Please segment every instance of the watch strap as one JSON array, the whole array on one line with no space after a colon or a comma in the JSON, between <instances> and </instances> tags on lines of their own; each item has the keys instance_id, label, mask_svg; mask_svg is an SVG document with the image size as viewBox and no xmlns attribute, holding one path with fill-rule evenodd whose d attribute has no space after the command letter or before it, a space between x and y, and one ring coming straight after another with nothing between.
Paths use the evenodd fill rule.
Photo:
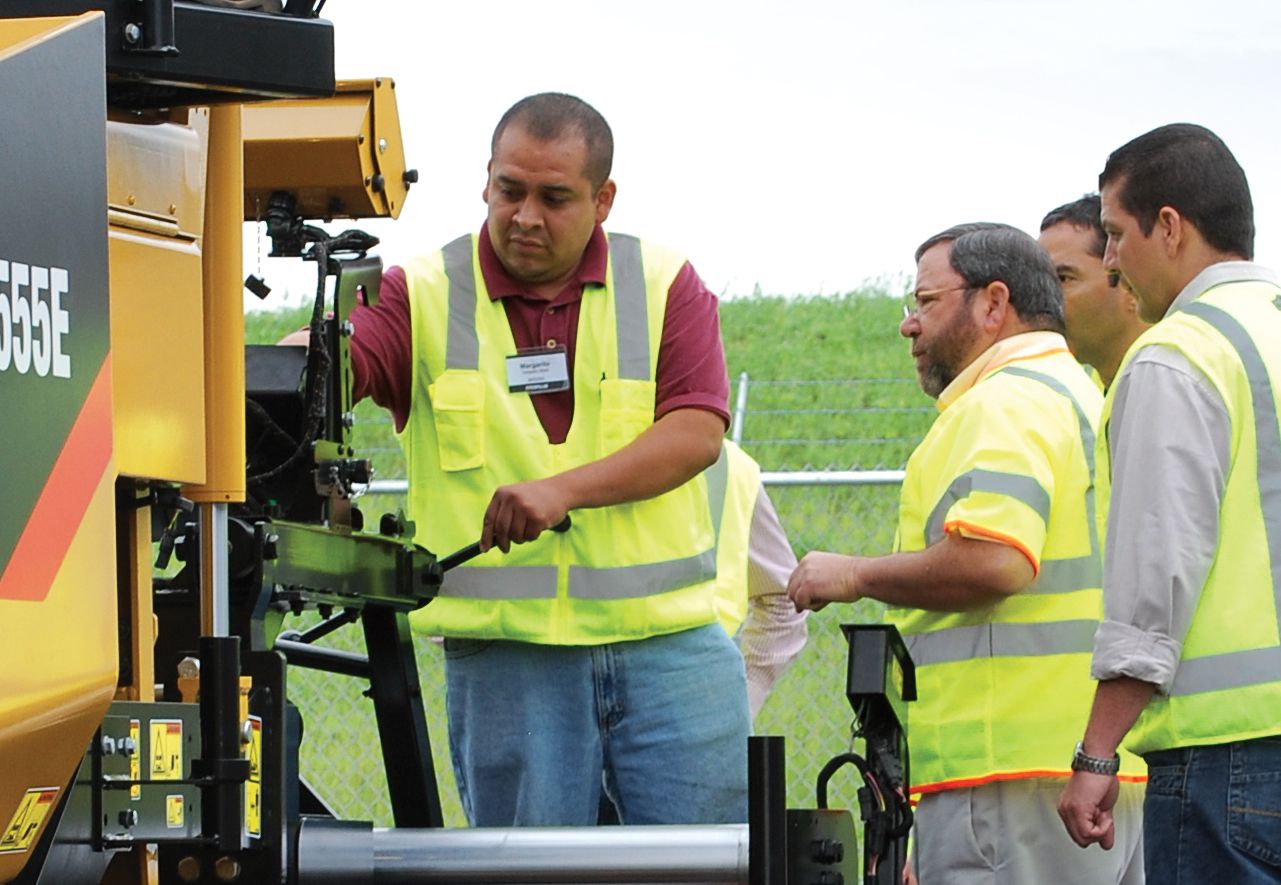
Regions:
<instances>
[{"instance_id":1,"label":"watch strap","mask_svg":"<svg viewBox=\"0 0 1281 885\"><path fill-rule=\"evenodd\" d=\"M1071 771L1082 771L1109 776L1119 773L1120 763L1119 753L1110 758L1093 756L1084 752L1082 742L1077 742L1071 764Z\"/></svg>"}]
</instances>

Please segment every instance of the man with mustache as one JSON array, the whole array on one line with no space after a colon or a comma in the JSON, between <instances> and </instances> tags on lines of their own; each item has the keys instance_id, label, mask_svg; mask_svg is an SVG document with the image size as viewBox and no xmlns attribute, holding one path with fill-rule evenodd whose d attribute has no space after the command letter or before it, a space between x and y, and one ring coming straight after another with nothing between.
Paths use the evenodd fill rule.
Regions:
<instances>
[{"instance_id":1,"label":"man with mustache","mask_svg":"<svg viewBox=\"0 0 1281 885\"><path fill-rule=\"evenodd\" d=\"M1142 871L1135 849L1138 832L1121 813L1115 850L1078 853L1056 820L1056 798L1070 771L1062 749L1088 713L1090 650L1101 612L1100 550L1093 512L1094 438L1101 401L1099 391L1070 354L1064 340L1062 294L1050 259L1031 237L1007 225L979 223L955 226L926 240L918 249L914 305L899 328L910 341L921 387L938 400L939 416L906 465L895 553L863 558L815 551L805 555L788 586L798 609L873 598L889 604L888 617L902 632L915 663L918 700L909 711L911 791L919 794L913 867L922 884L1133 883ZM1136 808L1140 797L1128 791L1121 804Z\"/></svg>"},{"instance_id":2,"label":"man with mustache","mask_svg":"<svg viewBox=\"0 0 1281 885\"><path fill-rule=\"evenodd\" d=\"M378 306L353 313L355 395L369 395L392 411L406 456L415 540L439 554L480 539L484 555L447 574L440 596L410 618L418 631L444 636L451 750L464 809L473 826L595 824L603 787L626 824L746 821L746 741L749 723L743 659L717 620L717 500L705 470L719 459L728 418L728 384L715 300L684 257L646 241L602 230L615 198L610 127L594 108L574 96L548 92L524 98L496 126L483 196L489 212L483 228L385 274ZM565 533L548 532L572 512L573 526ZM747 480L732 470L719 489ZM745 546L750 509L739 533Z\"/></svg>"}]
</instances>

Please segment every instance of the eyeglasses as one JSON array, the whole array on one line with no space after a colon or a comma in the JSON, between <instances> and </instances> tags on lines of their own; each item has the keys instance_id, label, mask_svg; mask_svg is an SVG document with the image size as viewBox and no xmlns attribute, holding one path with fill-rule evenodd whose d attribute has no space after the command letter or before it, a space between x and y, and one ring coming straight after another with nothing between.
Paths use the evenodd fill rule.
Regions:
<instances>
[{"instance_id":1,"label":"eyeglasses","mask_svg":"<svg viewBox=\"0 0 1281 885\"><path fill-rule=\"evenodd\" d=\"M962 285L958 286L937 289L919 290L906 296L903 305L903 315L905 320L914 316L918 317L928 312L931 306L939 300L941 296L954 291L970 291L974 287Z\"/></svg>"}]
</instances>

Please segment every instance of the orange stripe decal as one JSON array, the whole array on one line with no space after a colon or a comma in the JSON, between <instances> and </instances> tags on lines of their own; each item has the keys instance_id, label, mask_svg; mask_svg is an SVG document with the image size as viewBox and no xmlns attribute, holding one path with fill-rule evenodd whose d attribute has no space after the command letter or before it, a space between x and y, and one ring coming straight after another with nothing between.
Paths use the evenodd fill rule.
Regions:
<instances>
[{"instance_id":1,"label":"orange stripe decal","mask_svg":"<svg viewBox=\"0 0 1281 885\"><path fill-rule=\"evenodd\" d=\"M1071 769L1049 769L1041 770L998 772L971 778L962 778L912 786L910 792L913 796L917 796L949 790L982 786L993 782L1027 779L1052 778L1069 778L1072 774ZM1117 776L1120 781L1130 783L1146 783L1148 779L1146 774L1142 775L1124 773Z\"/></svg>"},{"instance_id":2,"label":"orange stripe decal","mask_svg":"<svg viewBox=\"0 0 1281 885\"><path fill-rule=\"evenodd\" d=\"M943 528L946 533L960 532L964 536L968 535L977 536L987 540L1005 544L1015 549L1027 558L1033 570L1033 579L1039 574L1040 568L1039 560L1025 544L1015 537L978 525L962 520L953 520L945 522Z\"/></svg>"},{"instance_id":3,"label":"orange stripe decal","mask_svg":"<svg viewBox=\"0 0 1281 885\"><path fill-rule=\"evenodd\" d=\"M110 357L108 353L58 456L0 579L0 599L41 602L46 598L69 547L80 526L92 496L111 460L113 443L112 428Z\"/></svg>"}]
</instances>

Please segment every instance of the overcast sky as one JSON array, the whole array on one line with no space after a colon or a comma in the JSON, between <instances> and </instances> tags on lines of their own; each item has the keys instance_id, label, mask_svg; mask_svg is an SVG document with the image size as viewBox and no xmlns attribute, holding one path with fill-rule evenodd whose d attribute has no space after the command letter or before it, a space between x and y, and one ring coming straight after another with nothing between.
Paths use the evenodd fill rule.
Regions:
<instances>
[{"instance_id":1,"label":"overcast sky","mask_svg":"<svg viewBox=\"0 0 1281 885\"><path fill-rule=\"evenodd\" d=\"M1093 188L1108 152L1132 137L1166 122L1189 121L1206 125L1223 137L1245 169L1255 197L1259 260L1281 265L1281 156L1278 152L1281 4L1271 0L1059 0L934 0L741 2L652 0L643 3L384 0L329 0L322 13L334 23L339 77L394 76L408 162L421 173L398 222L363 225L384 239L379 251L389 265L481 226L485 211L480 197L492 128L503 111L521 96L550 89L578 94L603 112L615 132L617 200L607 227L662 242L687 254L714 292L803 294L843 292L879 276L907 282L915 244L952 223L976 220L1006 221L1034 233L1044 212Z\"/></svg>"}]
</instances>

